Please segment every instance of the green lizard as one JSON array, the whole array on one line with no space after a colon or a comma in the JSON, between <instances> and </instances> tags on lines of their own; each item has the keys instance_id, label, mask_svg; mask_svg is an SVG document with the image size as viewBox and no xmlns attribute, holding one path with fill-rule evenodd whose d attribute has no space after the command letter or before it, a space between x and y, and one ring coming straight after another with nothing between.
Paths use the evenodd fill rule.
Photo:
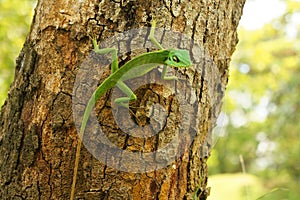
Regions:
<instances>
[{"instance_id":1,"label":"green lizard","mask_svg":"<svg viewBox=\"0 0 300 200\"><path fill-rule=\"evenodd\" d=\"M80 138L77 145L73 178L70 200L74 200L76 182L79 160L80 155L80 151L82 143L81 139L82 139L89 116L97 100L109 90L116 86L123 92L128 96L115 99L115 103L121 106L128 107L126 104L130 101L137 99L135 93L122 81L142 76L153 69L159 65L163 65L162 75L162 79L167 80L173 80L178 79L174 76L166 76L167 66L182 68L190 67L192 64L188 50L172 49L164 49L154 37L154 33L156 25L156 21L153 21L150 31L149 38L160 50L144 53L136 57L129 61L119 68L118 65L117 49L111 48L99 49L98 45L96 40L93 40L94 50L96 53L103 54L111 53L112 55L111 71L112 71L111 75L102 82L94 92L89 100L85 110L81 124L80 133Z\"/></svg>"}]
</instances>

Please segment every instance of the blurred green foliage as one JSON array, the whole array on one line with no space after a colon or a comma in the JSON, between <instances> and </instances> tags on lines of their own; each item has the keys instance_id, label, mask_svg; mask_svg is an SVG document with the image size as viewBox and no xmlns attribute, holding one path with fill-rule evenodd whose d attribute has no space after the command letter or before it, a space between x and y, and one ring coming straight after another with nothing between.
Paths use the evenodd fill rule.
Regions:
<instances>
[{"instance_id":1,"label":"blurred green foliage","mask_svg":"<svg viewBox=\"0 0 300 200\"><path fill-rule=\"evenodd\" d=\"M6 98L9 87L13 79L14 73L15 61L20 51L25 40L25 38L29 30L30 25L33 14L34 4L35 6L35 0L22 0L24 1L16 0L0 0L0 44L1 48L0 59L0 108Z\"/></svg>"},{"instance_id":2,"label":"blurred green foliage","mask_svg":"<svg viewBox=\"0 0 300 200\"><path fill-rule=\"evenodd\" d=\"M238 173L234 174L226 173L228 174L221 174L215 175L209 178L209 184L210 186L212 182L214 184L213 185L211 189L210 195L208 199L211 200L235 200L248 199L246 198L247 196L249 200L252 200L260 197L256 194L260 194L265 192L262 181L257 177L253 175L247 174Z\"/></svg>"},{"instance_id":3,"label":"blurred green foliage","mask_svg":"<svg viewBox=\"0 0 300 200\"><path fill-rule=\"evenodd\" d=\"M286 0L287 8L284 14L261 28L256 30L246 30L241 27L239 31L240 41L231 63L229 82L226 94L221 121L224 127L223 133L219 133L218 140L213 150L209 163L209 170L211 175L225 173L238 173L242 171L239 155L243 156L247 173L253 174L260 178L265 188L272 192L262 197L263 200L267 199L278 200L286 199L293 200L300 199L300 75L300 1L292 0Z\"/></svg>"}]
</instances>

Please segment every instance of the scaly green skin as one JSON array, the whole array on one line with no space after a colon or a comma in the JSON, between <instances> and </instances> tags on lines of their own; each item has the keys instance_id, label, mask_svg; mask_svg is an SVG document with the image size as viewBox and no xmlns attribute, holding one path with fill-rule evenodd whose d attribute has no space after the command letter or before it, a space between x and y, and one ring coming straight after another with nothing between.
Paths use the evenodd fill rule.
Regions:
<instances>
[{"instance_id":1,"label":"scaly green skin","mask_svg":"<svg viewBox=\"0 0 300 200\"><path fill-rule=\"evenodd\" d=\"M95 90L87 104L83 117L80 130L80 138L82 139L89 116L94 106L98 99L102 96L109 90L115 86L116 86L128 96L115 99L115 103L121 106L127 107L126 103L137 98L135 94L131 90L123 81L144 75L151 70L159 65L164 65L162 74L162 78L166 80L171 80L178 79L174 76L166 76L166 66L179 67L190 67L192 63L190 59L189 53L187 50L173 49L165 49L158 43L154 37L154 32L156 24L153 21L152 25L149 38L157 47L162 49L157 51L145 53L138 56L134 58L126 63L120 68L118 66L118 62L117 53L115 49L111 48L103 49L99 49L96 41L93 40L94 47L94 51L101 54L112 53L112 74L100 84L96 90ZM82 142L80 139L77 146L74 170L73 180L71 193L70 200L74 200L76 182L79 160Z\"/></svg>"}]
</instances>

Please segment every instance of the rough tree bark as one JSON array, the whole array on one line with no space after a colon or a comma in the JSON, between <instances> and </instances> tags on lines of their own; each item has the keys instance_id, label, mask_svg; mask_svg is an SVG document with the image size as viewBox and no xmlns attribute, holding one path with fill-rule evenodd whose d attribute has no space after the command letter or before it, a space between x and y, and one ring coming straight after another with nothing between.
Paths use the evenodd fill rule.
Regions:
<instances>
[{"instance_id":1,"label":"rough tree bark","mask_svg":"<svg viewBox=\"0 0 300 200\"><path fill-rule=\"evenodd\" d=\"M70 195L76 147L79 139L72 114L72 98L75 79L80 66L93 47L88 35L98 36L99 41L130 29L148 26L151 19L157 19L158 26L183 33L192 39L205 49L216 67L218 75L204 67L208 64L204 61L198 70L186 70L179 71L195 88L194 95L196 99L196 122L191 124L190 130L197 130L189 147L177 160L164 168L144 173L133 173L121 171L105 165L96 159L83 147L82 150L76 188L76 198L89 199L191 199L196 190L198 199L206 199L209 194L207 183L208 176L206 163L211 146L210 135L221 106L221 100L227 83L229 62L238 40L236 31L245 0L209 0L205 1L145 0L121 1L97 0L78 1L55 0L57 1L39 0L35 10L35 14L30 31L16 64L15 78L6 101L1 111L0 120L0 199L68 199ZM117 126L111 122L110 106L105 106L100 109L99 118L109 118L108 123L111 130L118 132ZM137 138L127 138L116 141L125 149L138 150L138 145L128 145L140 142ZM145 149L157 148L166 137L162 135L151 141ZM163 96L154 86L150 86L147 91ZM142 92L137 94L139 99L148 98L147 92ZM168 117L176 115L178 110L169 108ZM105 67L104 74L109 75L109 69ZM213 90L207 90L214 84ZM195 52L192 58L198 57ZM211 79L212 83L206 81Z\"/></svg>"}]
</instances>

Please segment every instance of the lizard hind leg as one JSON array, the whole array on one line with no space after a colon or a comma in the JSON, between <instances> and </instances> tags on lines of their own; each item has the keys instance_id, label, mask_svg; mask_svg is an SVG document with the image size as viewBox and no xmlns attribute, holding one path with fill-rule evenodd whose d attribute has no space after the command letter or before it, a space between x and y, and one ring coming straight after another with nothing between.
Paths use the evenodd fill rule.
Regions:
<instances>
[{"instance_id":1,"label":"lizard hind leg","mask_svg":"<svg viewBox=\"0 0 300 200\"><path fill-rule=\"evenodd\" d=\"M128 96L127 97L123 97L117 98L113 102L120 106L128 109L131 114L133 115L135 120L138 125L142 124L138 117L132 109L139 109L142 107L137 107L129 106L129 102L132 101L136 100L137 98L133 91L122 81L119 81L117 84L118 88L124 93Z\"/></svg>"},{"instance_id":2,"label":"lizard hind leg","mask_svg":"<svg viewBox=\"0 0 300 200\"><path fill-rule=\"evenodd\" d=\"M118 88L124 93L128 96L126 97L121 97L114 100L114 102L118 105L119 105L123 107L129 108L129 101L136 100L137 98L133 91L122 81L119 81L117 84Z\"/></svg>"},{"instance_id":3,"label":"lizard hind leg","mask_svg":"<svg viewBox=\"0 0 300 200\"><path fill-rule=\"evenodd\" d=\"M117 98L114 100L114 104L115 103L118 105L129 109L130 108L138 109L141 108L145 109L143 108L145 107L139 107L129 106L129 102L137 99L137 97L134 93L123 81L119 81L117 84L117 86L121 91L127 95L127 97L123 97Z\"/></svg>"}]
</instances>

